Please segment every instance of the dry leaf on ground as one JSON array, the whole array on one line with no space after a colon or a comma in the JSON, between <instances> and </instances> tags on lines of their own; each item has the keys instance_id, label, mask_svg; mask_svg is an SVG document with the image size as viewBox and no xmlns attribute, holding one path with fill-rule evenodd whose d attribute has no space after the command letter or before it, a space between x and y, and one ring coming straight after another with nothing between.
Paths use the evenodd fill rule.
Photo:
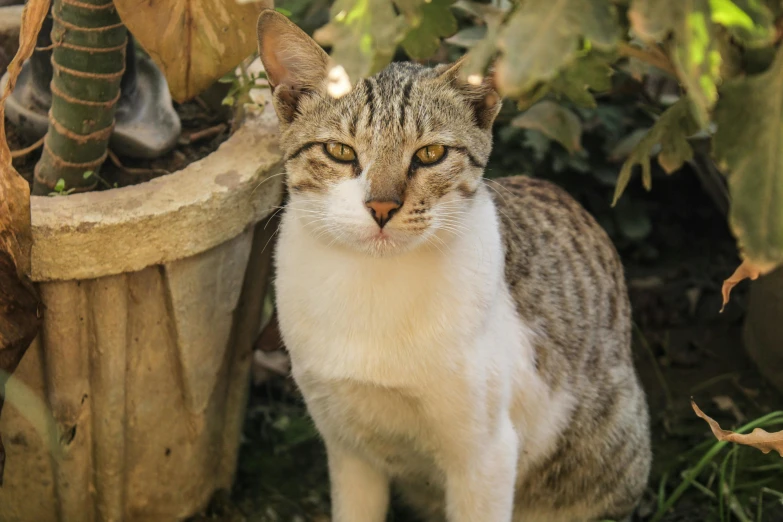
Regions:
<instances>
[{"instance_id":1,"label":"dry leaf on ground","mask_svg":"<svg viewBox=\"0 0 783 522\"><path fill-rule=\"evenodd\" d=\"M30 253L32 244L29 185L13 168L10 150L7 143L4 122L5 101L14 88L23 62L31 56L43 21L49 10L49 0L28 0L23 11L20 32L20 45L15 57L7 68L9 76L5 89L0 98L0 312L0 369L8 375L13 373L27 348L34 338L40 325L38 297L27 275L30 270ZM5 458L4 448L0 439L0 486L2 481ZM2 411L5 380L5 376L0 381L0 412Z\"/></svg>"},{"instance_id":2,"label":"dry leaf on ground","mask_svg":"<svg viewBox=\"0 0 783 522\"><path fill-rule=\"evenodd\" d=\"M783 457L783 431L770 433L760 428L756 428L749 434L740 434L727 430L723 430L715 420L705 414L692 399L691 405L696 414L707 422L716 438L721 441L725 441L750 446L760 450L764 455L771 451L775 451Z\"/></svg>"},{"instance_id":3,"label":"dry leaf on ground","mask_svg":"<svg viewBox=\"0 0 783 522\"><path fill-rule=\"evenodd\" d=\"M759 268L746 259L735 271L730 277L723 282L722 289L723 302L720 312L722 313L729 301L731 290L739 283L745 279L755 280L762 275L767 273L772 270L768 268L767 269Z\"/></svg>"}]
</instances>

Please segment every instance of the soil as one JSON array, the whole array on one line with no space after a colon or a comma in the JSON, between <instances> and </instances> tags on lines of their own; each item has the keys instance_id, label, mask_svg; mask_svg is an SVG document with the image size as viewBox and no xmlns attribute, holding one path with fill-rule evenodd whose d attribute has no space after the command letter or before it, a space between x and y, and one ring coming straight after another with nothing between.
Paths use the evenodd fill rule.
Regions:
<instances>
[{"instance_id":1,"label":"soil","mask_svg":"<svg viewBox=\"0 0 783 522\"><path fill-rule=\"evenodd\" d=\"M97 185L96 190L101 190L132 185L183 169L190 164L203 158L215 151L230 136L230 126L225 117L225 111L215 111L205 104L198 101L192 101L181 104L174 103L175 109L180 118L182 126L182 132L176 147L163 156L152 160L118 157L119 165L109 158L102 166L98 175L104 180ZM13 161L13 165L22 176L32 184L34 167L41 157L41 147ZM12 152L31 146L34 142L25 140L17 134L11 122L6 117L6 128L8 144Z\"/></svg>"},{"instance_id":2,"label":"soil","mask_svg":"<svg viewBox=\"0 0 783 522\"><path fill-rule=\"evenodd\" d=\"M725 312L720 314L720 284L738 264L735 246L724 217L707 197L692 172L685 171L656 182L653 192L641 195L653 210L654 233L643 244L622 248L635 323L633 354L649 400L655 459L647 493L635 516L636 522L649 521L659 506L682 481L681 473L696 462L715 441L705 422L695 416L689 404L690 398L729 430L783 406L783 396L764 381L744 352L740 335L746 302L747 282L737 287ZM290 378L275 378L253 389L247 416L236 484L232 492L221 492L207 511L192 521L255 522L329 522L328 478L324 450ZM752 448L739 448L732 477L734 502L745 507L746 521L783 522L783 504L773 496L763 495L762 512L756 513L762 488L783 491L783 465L775 453L764 455ZM718 486L721 465L727 460L728 446L696 477L708 492L690 487L661 520L665 522L700 522L739 520L728 508L720 508ZM264 337L264 350L274 350L281 344L272 324ZM412 522L416 519L396 505L388 520L399 522ZM651 258L650 249L658 253Z\"/></svg>"}]
</instances>

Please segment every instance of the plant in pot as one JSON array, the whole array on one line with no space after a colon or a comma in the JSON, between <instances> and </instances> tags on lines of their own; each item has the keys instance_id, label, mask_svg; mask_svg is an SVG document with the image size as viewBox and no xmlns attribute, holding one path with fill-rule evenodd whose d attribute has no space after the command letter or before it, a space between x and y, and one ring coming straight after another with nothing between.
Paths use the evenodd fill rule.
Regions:
<instances>
[{"instance_id":1,"label":"plant in pot","mask_svg":"<svg viewBox=\"0 0 783 522\"><path fill-rule=\"evenodd\" d=\"M271 110L247 108L219 149L173 173L119 188L103 166L129 171L117 158L161 155L182 139L162 75L176 102L192 99L235 68L255 50L255 21L264 4L201 0L142 4L121 0L55 0L51 13L50 37L36 37L48 11L48 1L28 0L17 55L2 83L6 97L19 79L20 92L8 102L9 120L18 122L16 132L32 142L45 129L30 205L31 228L25 232L26 192L11 167L7 144L0 147L0 188L13 221L0 220L0 252L7 252L22 288L28 275L42 304L41 330L30 348L7 360L6 323L0 320L0 363L5 372L0 379L7 405L0 421L7 458L5 480L0 492L0 520L45 522L59 520L181 520L202 508L216 490L229 487L233 479L248 384L251 345L259 329L270 254L264 248L274 227L263 227L282 197L275 117ZM135 56L128 31L151 59ZM38 52L19 73L21 64L38 42ZM21 334L12 347L26 346Z\"/></svg>"}]
</instances>

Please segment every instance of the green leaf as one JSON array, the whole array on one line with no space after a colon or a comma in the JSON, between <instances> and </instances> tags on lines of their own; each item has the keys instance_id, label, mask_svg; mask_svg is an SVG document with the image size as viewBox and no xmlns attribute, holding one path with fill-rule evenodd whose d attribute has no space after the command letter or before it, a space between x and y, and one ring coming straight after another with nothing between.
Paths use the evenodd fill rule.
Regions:
<instances>
[{"instance_id":1,"label":"green leaf","mask_svg":"<svg viewBox=\"0 0 783 522\"><path fill-rule=\"evenodd\" d=\"M486 37L487 33L487 26L469 26L459 31L455 34L444 41L447 43L459 47L469 49L474 47Z\"/></svg>"},{"instance_id":2,"label":"green leaf","mask_svg":"<svg viewBox=\"0 0 783 522\"><path fill-rule=\"evenodd\" d=\"M762 270L783 264L783 48L777 54L769 70L761 74L727 81L722 88L721 97L715 112L717 130L713 138L713 154L719 167L727 176L731 200L730 224L744 257Z\"/></svg>"},{"instance_id":3,"label":"green leaf","mask_svg":"<svg viewBox=\"0 0 783 522\"><path fill-rule=\"evenodd\" d=\"M88 170L83 173L83 179L87 180L88 179L93 176L94 172L95 171Z\"/></svg>"},{"instance_id":4,"label":"green leaf","mask_svg":"<svg viewBox=\"0 0 783 522\"><path fill-rule=\"evenodd\" d=\"M632 154L634 150L649 132L650 128L639 128L627 135L614 145L608 156L609 161L616 162L627 158Z\"/></svg>"},{"instance_id":5,"label":"green leaf","mask_svg":"<svg viewBox=\"0 0 783 522\"><path fill-rule=\"evenodd\" d=\"M466 56L461 69L461 74L465 79L471 75L484 73L490 61L498 51L497 43L501 28L507 12L490 4L481 4L464 0L458 0L454 5L455 9L461 10L479 18L486 24L486 34L484 38L473 46Z\"/></svg>"},{"instance_id":6,"label":"green leaf","mask_svg":"<svg viewBox=\"0 0 783 522\"><path fill-rule=\"evenodd\" d=\"M336 63L344 67L349 77L353 80L371 75L380 70L391 61L397 45L404 36L405 18L401 15L397 15L392 0L337 0L331 7L331 22L314 32L314 37L319 43L332 47L331 56Z\"/></svg>"},{"instance_id":7,"label":"green leaf","mask_svg":"<svg viewBox=\"0 0 783 522\"><path fill-rule=\"evenodd\" d=\"M65 187L65 180L61 178L59 178L54 187L54 191L58 193L60 193L64 191Z\"/></svg>"},{"instance_id":8,"label":"green leaf","mask_svg":"<svg viewBox=\"0 0 783 522\"><path fill-rule=\"evenodd\" d=\"M634 0L628 15L634 30L641 38L650 41L661 41L666 39L670 34L674 36L674 44L671 58L677 71L678 76L694 105L694 109L697 120L701 126L706 126L710 120L710 113L718 97L716 84L720 83L721 57L711 15L710 0Z\"/></svg>"},{"instance_id":9,"label":"green leaf","mask_svg":"<svg viewBox=\"0 0 783 522\"><path fill-rule=\"evenodd\" d=\"M541 101L522 114L513 119L511 124L516 127L536 130L550 138L559 142L571 153L581 150L581 138L582 126L578 116L571 111L552 101Z\"/></svg>"},{"instance_id":10,"label":"green leaf","mask_svg":"<svg viewBox=\"0 0 783 522\"><path fill-rule=\"evenodd\" d=\"M758 0L709 0L712 13L712 21L727 28L732 36L745 46L760 47L772 44L775 37L774 16L770 10Z\"/></svg>"},{"instance_id":11,"label":"green leaf","mask_svg":"<svg viewBox=\"0 0 783 522\"><path fill-rule=\"evenodd\" d=\"M457 21L450 8L455 0L397 0L396 4L405 15L410 28L402 42L403 49L413 59L424 59L433 55L440 46L440 39L455 34L458 29Z\"/></svg>"},{"instance_id":12,"label":"green leaf","mask_svg":"<svg viewBox=\"0 0 783 522\"><path fill-rule=\"evenodd\" d=\"M497 73L499 87L503 93L512 96L520 95L537 83L554 78L563 67L576 57L582 37L593 46L605 49L612 48L618 41L620 30L614 5L608 0L525 0L516 10L501 32L498 45L503 54L498 64Z\"/></svg>"},{"instance_id":13,"label":"green leaf","mask_svg":"<svg viewBox=\"0 0 783 522\"><path fill-rule=\"evenodd\" d=\"M642 169L642 181L646 189L650 190L652 182L650 159L654 147L660 144L661 150L659 157L659 164L668 173L672 173L693 157L693 150L687 141L688 137L696 132L699 128L694 119L688 98L682 98L665 111L633 150L623 165L618 178L612 205L616 205L620 197L629 183L634 165L640 165Z\"/></svg>"},{"instance_id":14,"label":"green leaf","mask_svg":"<svg viewBox=\"0 0 783 522\"><path fill-rule=\"evenodd\" d=\"M564 95L577 105L582 107L593 108L598 106L590 91L599 92L604 92L611 89L611 78L613 71L609 63L594 53L590 53L579 58L562 71L551 83L551 89L556 93Z\"/></svg>"}]
</instances>

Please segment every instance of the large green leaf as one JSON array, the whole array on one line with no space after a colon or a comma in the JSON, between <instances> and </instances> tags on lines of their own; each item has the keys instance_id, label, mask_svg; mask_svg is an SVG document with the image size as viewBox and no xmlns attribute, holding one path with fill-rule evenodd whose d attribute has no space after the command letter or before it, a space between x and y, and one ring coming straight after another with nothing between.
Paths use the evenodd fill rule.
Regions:
<instances>
[{"instance_id":1,"label":"large green leaf","mask_svg":"<svg viewBox=\"0 0 783 522\"><path fill-rule=\"evenodd\" d=\"M562 106L552 101L541 101L512 120L511 124L517 127L537 130L548 137L557 141L572 153L581 149L581 137L582 129L581 122L576 114Z\"/></svg>"},{"instance_id":2,"label":"large green leaf","mask_svg":"<svg viewBox=\"0 0 783 522\"><path fill-rule=\"evenodd\" d=\"M760 47L772 44L775 36L774 17L770 9L758 0L709 0L713 21L727 28L733 37L746 46Z\"/></svg>"},{"instance_id":3,"label":"large green leaf","mask_svg":"<svg viewBox=\"0 0 783 522\"><path fill-rule=\"evenodd\" d=\"M475 74L483 74L490 61L496 53L498 36L507 11L490 4L481 4L465 0L459 0L454 4L454 8L480 19L486 25L485 37L471 46L471 50L466 56L460 73L466 78Z\"/></svg>"},{"instance_id":4,"label":"large green leaf","mask_svg":"<svg viewBox=\"0 0 783 522\"><path fill-rule=\"evenodd\" d=\"M693 150L687 141L688 137L696 132L699 128L694 119L688 98L682 98L661 115L653 126L639 142L624 163L618 178L612 205L616 204L631 179L633 167L639 164L642 168L642 178L643 184L649 191L652 181L650 158L654 147L659 144L661 148L658 159L660 165L668 173L672 173L693 157Z\"/></svg>"},{"instance_id":5,"label":"large green leaf","mask_svg":"<svg viewBox=\"0 0 783 522\"><path fill-rule=\"evenodd\" d=\"M370 75L378 71L391 61L397 45L404 36L405 23L404 16L396 14L392 0L337 0L331 7L331 22L314 33L314 37L319 43L332 47L331 56L337 64L342 65L352 80Z\"/></svg>"},{"instance_id":6,"label":"large green leaf","mask_svg":"<svg viewBox=\"0 0 783 522\"><path fill-rule=\"evenodd\" d=\"M711 16L710 0L634 0L629 11L629 15L634 31L642 38L648 41L663 41L671 34L675 38L671 57L676 69L680 80L694 104L695 114L700 125L706 126L710 120L710 113L718 97L716 84L720 82L721 57Z\"/></svg>"},{"instance_id":7,"label":"large green leaf","mask_svg":"<svg viewBox=\"0 0 783 522\"><path fill-rule=\"evenodd\" d=\"M716 108L715 119L718 127L713 139L713 154L719 166L727 175L731 199L730 224L745 258L764 271L783 263L783 49L780 49L769 70L761 74L739 78L726 82L721 91L721 98Z\"/></svg>"},{"instance_id":8,"label":"large green leaf","mask_svg":"<svg viewBox=\"0 0 783 522\"><path fill-rule=\"evenodd\" d=\"M551 83L550 87L555 93L563 95L579 106L590 108L596 107L596 102L590 91L597 92L605 92L611 88L611 78L613 71L611 65L597 53L593 52L580 57L564 69L558 75Z\"/></svg>"},{"instance_id":9,"label":"large green leaf","mask_svg":"<svg viewBox=\"0 0 783 522\"><path fill-rule=\"evenodd\" d=\"M457 21L450 8L455 0L396 0L396 4L405 15L410 28L402 42L403 48L410 57L416 59L424 59L434 54L439 49L441 38L450 36L456 33L458 29Z\"/></svg>"},{"instance_id":10,"label":"large green leaf","mask_svg":"<svg viewBox=\"0 0 783 522\"><path fill-rule=\"evenodd\" d=\"M563 67L576 57L582 37L592 46L607 49L615 45L620 33L615 6L608 0L524 0L513 14L499 35L498 46L502 53L502 57L498 64L497 75L499 87L504 94L514 96L522 94L538 83L553 79Z\"/></svg>"}]
</instances>

